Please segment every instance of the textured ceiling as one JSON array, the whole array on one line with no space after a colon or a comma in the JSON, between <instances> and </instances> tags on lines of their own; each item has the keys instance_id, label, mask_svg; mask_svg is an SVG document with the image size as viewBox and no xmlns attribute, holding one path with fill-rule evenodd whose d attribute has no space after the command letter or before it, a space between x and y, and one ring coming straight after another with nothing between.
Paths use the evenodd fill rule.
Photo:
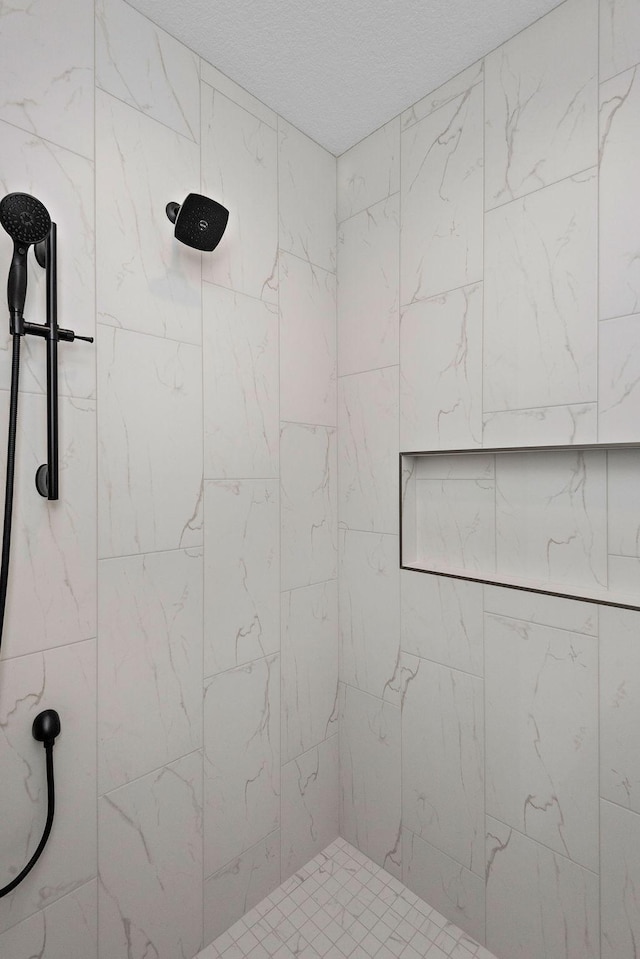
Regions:
<instances>
[{"instance_id":1,"label":"textured ceiling","mask_svg":"<svg viewBox=\"0 0 640 959\"><path fill-rule=\"evenodd\" d=\"M373 130L557 5L559 0L133 0L131 4L337 156Z\"/></svg>"}]
</instances>

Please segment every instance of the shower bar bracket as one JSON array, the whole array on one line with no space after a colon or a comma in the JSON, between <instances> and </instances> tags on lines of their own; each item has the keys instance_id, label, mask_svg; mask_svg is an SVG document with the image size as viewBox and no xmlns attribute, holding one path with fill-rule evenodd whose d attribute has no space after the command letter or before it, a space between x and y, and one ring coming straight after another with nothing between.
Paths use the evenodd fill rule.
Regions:
<instances>
[{"instance_id":1,"label":"shower bar bracket","mask_svg":"<svg viewBox=\"0 0 640 959\"><path fill-rule=\"evenodd\" d=\"M23 331L25 335L33 335L46 339L47 353L47 463L39 466L36 472L35 482L38 493L49 500L58 500L59 494L58 436L58 341L72 342L77 339L93 344L93 337L79 336L74 331L58 327L57 304L57 225L53 221L47 238L34 246L35 258L39 265L46 270L46 309L47 323L40 324L23 321Z\"/></svg>"}]
</instances>

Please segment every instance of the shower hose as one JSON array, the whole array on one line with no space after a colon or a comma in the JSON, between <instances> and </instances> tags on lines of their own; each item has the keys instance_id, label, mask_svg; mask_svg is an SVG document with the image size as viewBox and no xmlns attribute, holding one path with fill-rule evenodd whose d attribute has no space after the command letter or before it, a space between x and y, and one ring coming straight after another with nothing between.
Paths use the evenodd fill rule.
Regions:
<instances>
[{"instance_id":1,"label":"shower hose","mask_svg":"<svg viewBox=\"0 0 640 959\"><path fill-rule=\"evenodd\" d=\"M12 523L18 396L21 336L14 332L12 348L12 363L8 436L4 515L1 560L0 565L0 649L2 640L7 594ZM43 741L46 754L46 765L48 804L46 824L38 846L28 862L17 876L9 883L0 889L0 899L14 890L28 874L41 856L49 837L54 819L55 801L53 758L54 738L47 736ZM39 733L36 738L42 738Z\"/></svg>"}]
</instances>

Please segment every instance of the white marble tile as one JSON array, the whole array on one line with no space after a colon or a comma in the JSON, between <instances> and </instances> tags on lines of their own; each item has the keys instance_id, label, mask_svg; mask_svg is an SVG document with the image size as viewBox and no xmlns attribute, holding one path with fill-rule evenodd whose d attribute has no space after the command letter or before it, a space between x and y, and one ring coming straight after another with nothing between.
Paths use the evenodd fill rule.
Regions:
<instances>
[{"instance_id":1,"label":"white marble tile","mask_svg":"<svg viewBox=\"0 0 640 959\"><path fill-rule=\"evenodd\" d=\"M487 447L554 445L591 444L597 443L597 404L592 403L566 406L541 407L530 409L498 411L484 414L483 420L482 443Z\"/></svg>"},{"instance_id":2,"label":"white marble tile","mask_svg":"<svg viewBox=\"0 0 640 959\"><path fill-rule=\"evenodd\" d=\"M390 196L400 189L400 118L396 117L356 144L338 158L337 169L338 221L342 221Z\"/></svg>"},{"instance_id":3,"label":"white marble tile","mask_svg":"<svg viewBox=\"0 0 640 959\"><path fill-rule=\"evenodd\" d=\"M282 767L282 880L286 879L324 849L338 837L339 759L338 736L334 735Z\"/></svg>"},{"instance_id":4,"label":"white marble tile","mask_svg":"<svg viewBox=\"0 0 640 959\"><path fill-rule=\"evenodd\" d=\"M598 605L537 593L494 586L484 586L484 610L509 618L584 634L592 636L598 636Z\"/></svg>"},{"instance_id":5,"label":"white marble tile","mask_svg":"<svg viewBox=\"0 0 640 959\"><path fill-rule=\"evenodd\" d=\"M82 886L16 925L0 936L0 953L8 959L79 959L97 959L98 940L97 931L97 879Z\"/></svg>"},{"instance_id":6,"label":"white marble tile","mask_svg":"<svg viewBox=\"0 0 640 959\"><path fill-rule=\"evenodd\" d=\"M485 57L485 184L486 206L490 208L548 185L595 164L597 159L598 7L597 0L568 0ZM570 41L571 56L567 56L567 45Z\"/></svg>"},{"instance_id":7,"label":"white marble tile","mask_svg":"<svg viewBox=\"0 0 640 959\"><path fill-rule=\"evenodd\" d=\"M640 934L640 907L638 899L640 850L640 816L605 801L601 801L600 807L601 851L601 959L634 959Z\"/></svg>"},{"instance_id":8,"label":"white marble tile","mask_svg":"<svg viewBox=\"0 0 640 959\"><path fill-rule=\"evenodd\" d=\"M399 196L395 194L341 224L338 234L338 347L339 371L341 375L390 366L398 363L399 297Z\"/></svg>"},{"instance_id":9,"label":"white marble tile","mask_svg":"<svg viewBox=\"0 0 640 959\"><path fill-rule=\"evenodd\" d=\"M200 93L199 60L197 55L122 0L99 0L96 4L96 82L97 86L140 111L160 121L180 134L199 142L200 122L199 99Z\"/></svg>"},{"instance_id":10,"label":"white marble tile","mask_svg":"<svg viewBox=\"0 0 640 959\"><path fill-rule=\"evenodd\" d=\"M483 78L483 60L478 60L471 66L461 72L402 112L400 119L402 130L406 129L443 106L462 95L474 85L481 82Z\"/></svg>"},{"instance_id":11,"label":"white marble tile","mask_svg":"<svg viewBox=\"0 0 640 959\"><path fill-rule=\"evenodd\" d=\"M100 561L99 570L98 724L99 746L99 793L107 792L202 747L202 548L191 550L149 554Z\"/></svg>"},{"instance_id":12,"label":"white marble tile","mask_svg":"<svg viewBox=\"0 0 640 959\"><path fill-rule=\"evenodd\" d=\"M281 461L281 589L286 590L336 578L337 563L336 473L337 469L336 430L325 427L285 423L282 427L280 451Z\"/></svg>"},{"instance_id":13,"label":"white marble tile","mask_svg":"<svg viewBox=\"0 0 640 959\"><path fill-rule=\"evenodd\" d=\"M201 342L201 254L176 240L164 210L164 205L172 199L181 203L187 194L199 187L200 153L197 144L177 134L162 124L104 93L97 92L96 199L97 305L99 323L197 344Z\"/></svg>"},{"instance_id":14,"label":"white marble tile","mask_svg":"<svg viewBox=\"0 0 640 959\"><path fill-rule=\"evenodd\" d=\"M215 873L279 827L280 799L280 665L277 655L214 676L205 683L204 709L205 713L205 830L204 859L206 876Z\"/></svg>"},{"instance_id":15,"label":"white marble tile","mask_svg":"<svg viewBox=\"0 0 640 959\"><path fill-rule=\"evenodd\" d=\"M0 52L3 65L3 83L0 101L0 118L50 141L88 157L93 155L94 39L93 29L94 6L91 0L62 0L54 5L44 0L32 2L20 0L9 7L3 6L1 13L2 21Z\"/></svg>"},{"instance_id":16,"label":"white marble tile","mask_svg":"<svg viewBox=\"0 0 640 959\"><path fill-rule=\"evenodd\" d=\"M599 224L600 244L600 319L637 313L640 309L640 245L635 224L634 212L640 202L640 189L636 174L636 160L640 146L640 69L634 68L604 83L600 89L600 162Z\"/></svg>"},{"instance_id":17,"label":"white marble tile","mask_svg":"<svg viewBox=\"0 0 640 959\"><path fill-rule=\"evenodd\" d=\"M400 323L400 426L401 446L402 450L422 450L442 448L468 448L480 445L482 438L482 350L483 298L482 283L414 304L403 311Z\"/></svg>"},{"instance_id":18,"label":"white marble tile","mask_svg":"<svg viewBox=\"0 0 640 959\"><path fill-rule=\"evenodd\" d=\"M418 562L422 568L474 572L488 578L495 573L495 485L493 480L417 480L416 485L416 518Z\"/></svg>"},{"instance_id":19,"label":"white marble tile","mask_svg":"<svg viewBox=\"0 0 640 959\"><path fill-rule=\"evenodd\" d=\"M279 220L280 224L279 243L281 248L329 271L336 271L336 158L285 120L279 117L278 126L279 157L278 162L279 194Z\"/></svg>"},{"instance_id":20,"label":"white marble tile","mask_svg":"<svg viewBox=\"0 0 640 959\"><path fill-rule=\"evenodd\" d=\"M98 526L99 556L104 557L200 545L202 541L202 402L201 349L194 346L108 327L99 327L99 401L98 419L99 521Z\"/></svg>"},{"instance_id":21,"label":"white marble tile","mask_svg":"<svg viewBox=\"0 0 640 959\"><path fill-rule=\"evenodd\" d=\"M533 407L587 403L596 400L597 294L597 181L593 169L487 213L485 224L484 410L529 409Z\"/></svg>"},{"instance_id":22,"label":"white marble tile","mask_svg":"<svg viewBox=\"0 0 640 959\"><path fill-rule=\"evenodd\" d=\"M402 767L403 825L480 877L484 872L484 761L483 684L481 679L404 653L402 660L408 675L402 710Z\"/></svg>"},{"instance_id":23,"label":"white marble tile","mask_svg":"<svg viewBox=\"0 0 640 959\"><path fill-rule=\"evenodd\" d=\"M12 550L2 653L4 659L90 638L96 635L95 591L96 587L96 536L95 459L96 405L94 400L59 398L59 500L51 503L37 494L34 481L36 469L47 460L46 401L43 395L25 393L19 396L17 453L12 536ZM3 392L0 396L0 433L6 437L10 397ZM0 451L0 475L4 478L6 466L6 444L3 440Z\"/></svg>"},{"instance_id":24,"label":"white marble tile","mask_svg":"<svg viewBox=\"0 0 640 959\"><path fill-rule=\"evenodd\" d=\"M478 876L408 830L403 827L402 836L403 880L408 888L480 942L484 941L484 882ZM464 952L460 952L461 959L466 959ZM434 959L441 959L436 953Z\"/></svg>"},{"instance_id":25,"label":"white marble tile","mask_svg":"<svg viewBox=\"0 0 640 959\"><path fill-rule=\"evenodd\" d=\"M476 282L482 278L483 210L483 142L482 115L483 87L477 84L470 86L459 96L402 133L401 247L401 301L403 305Z\"/></svg>"},{"instance_id":26,"label":"white marble tile","mask_svg":"<svg viewBox=\"0 0 640 959\"><path fill-rule=\"evenodd\" d=\"M485 616L486 748L486 812L579 864L596 871L598 867L598 689L597 639L584 635L490 615Z\"/></svg>"},{"instance_id":27,"label":"white marble tile","mask_svg":"<svg viewBox=\"0 0 640 959\"><path fill-rule=\"evenodd\" d=\"M401 566L416 566L418 561L417 532L417 511L416 470L417 461L414 457L400 457L399 481L400 485L401 535L401 553L400 560Z\"/></svg>"},{"instance_id":28,"label":"white marble tile","mask_svg":"<svg viewBox=\"0 0 640 959\"><path fill-rule=\"evenodd\" d=\"M608 571L609 591L613 594L624 594L629 598L635 598L636 604L639 596L640 572L640 558L623 556L617 556L610 554L608 558Z\"/></svg>"},{"instance_id":29,"label":"white marble tile","mask_svg":"<svg viewBox=\"0 0 640 959\"><path fill-rule=\"evenodd\" d=\"M278 481L229 480L222 482L205 482L205 540L204 675L208 676L277 652L280 648L279 524L280 520Z\"/></svg>"},{"instance_id":30,"label":"white marble tile","mask_svg":"<svg viewBox=\"0 0 640 959\"><path fill-rule=\"evenodd\" d=\"M600 786L602 797L634 811L640 813L640 761L636 744L636 733L640 719L640 684L639 680L640 650L638 639L640 615L637 611L603 606L600 610Z\"/></svg>"},{"instance_id":31,"label":"white marble tile","mask_svg":"<svg viewBox=\"0 0 640 959\"><path fill-rule=\"evenodd\" d=\"M218 937L247 912L269 895L280 883L280 832L276 831L215 874L205 880L204 891L204 942L210 942Z\"/></svg>"},{"instance_id":32,"label":"white marble tile","mask_svg":"<svg viewBox=\"0 0 640 959\"><path fill-rule=\"evenodd\" d=\"M1 193L23 191L35 196L45 205L58 228L58 320L61 328L70 328L80 335L95 335L94 228L94 172L92 162L5 123L0 123L2 143L2 170L0 174ZM95 347L81 342L60 343L58 358L59 394L87 398L95 396ZM20 386L24 391L46 393L46 348L41 338L25 337L21 343ZM28 259L28 280L25 315L28 320L39 323L46 322L46 275L30 252ZM3 326L0 341L0 385L8 390L11 376L11 343L8 322ZM0 230L0 260L8 269L14 246L7 232Z\"/></svg>"},{"instance_id":33,"label":"white marble tile","mask_svg":"<svg viewBox=\"0 0 640 959\"><path fill-rule=\"evenodd\" d=\"M278 311L274 305L205 282L203 289L204 468L207 478L242 477L276 477L278 472L279 415L278 410Z\"/></svg>"},{"instance_id":34,"label":"white marble tile","mask_svg":"<svg viewBox=\"0 0 640 959\"><path fill-rule=\"evenodd\" d=\"M107 956L126 956L136 959L155 954L159 956L192 955L202 947L202 756L198 751L102 797L99 804L99 838L100 860L99 888L100 954Z\"/></svg>"},{"instance_id":35,"label":"white marble tile","mask_svg":"<svg viewBox=\"0 0 640 959\"><path fill-rule=\"evenodd\" d=\"M277 304L278 189L277 172L277 138L275 130L211 87L201 84L202 192L224 205L229 211L229 220L223 239L214 253L203 258L203 276L205 280Z\"/></svg>"},{"instance_id":36,"label":"white marble tile","mask_svg":"<svg viewBox=\"0 0 640 959\"><path fill-rule=\"evenodd\" d=\"M282 764L293 759L337 732L338 720L338 659L339 655L337 582L336 580L283 593L281 605L282 639Z\"/></svg>"},{"instance_id":37,"label":"white marble tile","mask_svg":"<svg viewBox=\"0 0 640 959\"><path fill-rule=\"evenodd\" d=\"M599 959L598 876L564 858L497 821L487 816L486 945L499 956L507 956L511 959L529 959L533 956L561 957L565 959Z\"/></svg>"},{"instance_id":38,"label":"white marble tile","mask_svg":"<svg viewBox=\"0 0 640 959\"><path fill-rule=\"evenodd\" d=\"M398 536L348 530L341 534L340 580L340 676L342 681L380 698L399 705L399 694L396 674L400 648L399 624L400 608L398 554Z\"/></svg>"},{"instance_id":39,"label":"white marble tile","mask_svg":"<svg viewBox=\"0 0 640 959\"><path fill-rule=\"evenodd\" d=\"M202 81L210 86L274 129L277 129L277 114L265 104L202 58L200 64L200 73Z\"/></svg>"},{"instance_id":40,"label":"white marble tile","mask_svg":"<svg viewBox=\"0 0 640 959\"><path fill-rule=\"evenodd\" d=\"M338 395L339 489L339 513L341 527L383 533L396 533L398 529L398 367L387 368L340 378Z\"/></svg>"},{"instance_id":41,"label":"white marble tile","mask_svg":"<svg viewBox=\"0 0 640 959\"><path fill-rule=\"evenodd\" d=\"M602 81L640 63L640 11L635 0L600 0L600 80Z\"/></svg>"},{"instance_id":42,"label":"white marble tile","mask_svg":"<svg viewBox=\"0 0 640 959\"><path fill-rule=\"evenodd\" d=\"M606 454L598 450L585 452L529 453L504 454L496 458L496 531L497 571L533 584L572 585L589 588L607 588L607 545L606 526L607 504L607 477Z\"/></svg>"},{"instance_id":43,"label":"white marble tile","mask_svg":"<svg viewBox=\"0 0 640 959\"><path fill-rule=\"evenodd\" d=\"M598 397L599 425L599 441L603 443L626 442L638 442L640 438L640 314L607 321L599 324Z\"/></svg>"},{"instance_id":44,"label":"white marble tile","mask_svg":"<svg viewBox=\"0 0 640 959\"><path fill-rule=\"evenodd\" d=\"M401 607L401 648L405 652L480 676L483 672L483 588L480 584L405 570L400 573Z\"/></svg>"},{"instance_id":45,"label":"white marble tile","mask_svg":"<svg viewBox=\"0 0 640 959\"><path fill-rule=\"evenodd\" d=\"M637 478L640 465L640 450L610 450L607 456L608 507L608 552L622 556L640 557L640 496L637 489Z\"/></svg>"},{"instance_id":46,"label":"white marble tile","mask_svg":"<svg viewBox=\"0 0 640 959\"><path fill-rule=\"evenodd\" d=\"M25 882L0 902L0 933L94 879L97 871L96 828L96 658L95 641L87 641L5 661L0 672L0 760L3 776L0 794L0 817L10 827L3 829L2 852L3 884L15 876L30 858L40 837L46 815L47 797L44 748L32 738L32 722L43 709L57 709L61 720L61 732L54 749L55 774L57 797L55 824L45 852Z\"/></svg>"},{"instance_id":47,"label":"white marble tile","mask_svg":"<svg viewBox=\"0 0 640 959\"><path fill-rule=\"evenodd\" d=\"M495 476L495 454L479 452L475 453L437 453L419 456L415 457L415 475L417 480L431 480L435 479L448 480L493 480Z\"/></svg>"},{"instance_id":48,"label":"white marble tile","mask_svg":"<svg viewBox=\"0 0 640 959\"><path fill-rule=\"evenodd\" d=\"M280 420L334 426L336 422L337 387L336 382L336 275L319 268L308 261L282 252L279 258L280 320Z\"/></svg>"},{"instance_id":49,"label":"white marble tile","mask_svg":"<svg viewBox=\"0 0 640 959\"><path fill-rule=\"evenodd\" d=\"M399 879L401 872L401 716L399 707L384 702L349 686L341 686L340 747L340 835Z\"/></svg>"}]
</instances>

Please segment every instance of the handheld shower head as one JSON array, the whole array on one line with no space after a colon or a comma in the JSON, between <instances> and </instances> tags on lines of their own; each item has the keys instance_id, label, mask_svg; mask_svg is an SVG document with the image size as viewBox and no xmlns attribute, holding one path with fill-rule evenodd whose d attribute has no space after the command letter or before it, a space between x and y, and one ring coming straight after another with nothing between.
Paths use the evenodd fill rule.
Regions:
<instances>
[{"instance_id":1,"label":"handheld shower head","mask_svg":"<svg viewBox=\"0 0 640 959\"><path fill-rule=\"evenodd\" d=\"M30 245L39 243L46 239L51 227L51 219L49 213L41 202L32 196L24 193L12 193L5 196L0 202L0 224L14 241L14 252L9 273L7 290L9 311L11 319L12 329L19 333L23 332L23 315L27 284L27 253Z\"/></svg>"},{"instance_id":2,"label":"handheld shower head","mask_svg":"<svg viewBox=\"0 0 640 959\"><path fill-rule=\"evenodd\" d=\"M170 221L175 224L174 234L177 239L189 246L196 249L210 252L219 244L226 228L229 216L229 211L217 202L203 195L190 193L181 205L175 202L168 203L166 207L166 214Z\"/></svg>"}]
</instances>

